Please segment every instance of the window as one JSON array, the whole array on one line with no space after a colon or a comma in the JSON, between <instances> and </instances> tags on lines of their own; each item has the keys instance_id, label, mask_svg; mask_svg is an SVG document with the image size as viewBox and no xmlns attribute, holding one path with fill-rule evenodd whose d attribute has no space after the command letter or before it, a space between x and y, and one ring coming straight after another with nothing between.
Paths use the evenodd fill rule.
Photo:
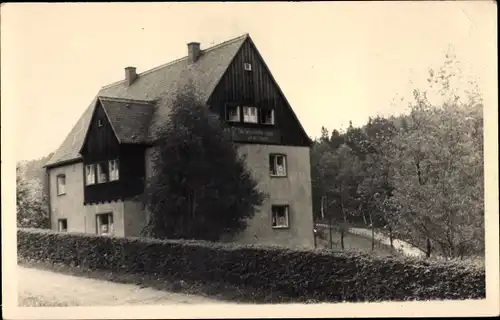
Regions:
<instances>
[{"instance_id":1,"label":"window","mask_svg":"<svg viewBox=\"0 0 500 320\"><path fill-rule=\"evenodd\" d=\"M248 71L252 71L252 65L249 63L244 63L244 70Z\"/></svg>"},{"instance_id":2,"label":"window","mask_svg":"<svg viewBox=\"0 0 500 320\"><path fill-rule=\"evenodd\" d=\"M243 107L243 121L249 123L257 123L258 121L257 112L257 108L255 107Z\"/></svg>"},{"instance_id":3,"label":"window","mask_svg":"<svg viewBox=\"0 0 500 320\"><path fill-rule=\"evenodd\" d=\"M98 121L98 127L102 127L103 126L103 122L100 118Z\"/></svg>"},{"instance_id":4,"label":"window","mask_svg":"<svg viewBox=\"0 0 500 320\"><path fill-rule=\"evenodd\" d=\"M113 225L113 217L112 213L106 213L104 214L97 214L96 217L96 233L100 235L104 235L113 234L114 230Z\"/></svg>"},{"instance_id":5,"label":"window","mask_svg":"<svg viewBox=\"0 0 500 320\"><path fill-rule=\"evenodd\" d=\"M239 106L228 106L226 110L226 120L232 122L239 122L240 120L240 115Z\"/></svg>"},{"instance_id":6,"label":"window","mask_svg":"<svg viewBox=\"0 0 500 320\"><path fill-rule=\"evenodd\" d=\"M95 184L95 164L90 164L85 166L86 181L86 185L91 185Z\"/></svg>"},{"instance_id":7,"label":"window","mask_svg":"<svg viewBox=\"0 0 500 320\"><path fill-rule=\"evenodd\" d=\"M66 193L65 190L66 178L64 174L62 174L57 176L57 194L59 195L63 195Z\"/></svg>"},{"instance_id":8,"label":"window","mask_svg":"<svg viewBox=\"0 0 500 320\"><path fill-rule=\"evenodd\" d=\"M109 170L108 172L109 167L105 164L107 163L98 163L97 166L97 183L104 183L108 182Z\"/></svg>"},{"instance_id":9,"label":"window","mask_svg":"<svg viewBox=\"0 0 500 320\"><path fill-rule=\"evenodd\" d=\"M58 231L61 232L67 232L67 219L58 219Z\"/></svg>"},{"instance_id":10,"label":"window","mask_svg":"<svg viewBox=\"0 0 500 320\"><path fill-rule=\"evenodd\" d=\"M273 176L285 176L287 175L286 162L286 156L284 155L270 155L270 175Z\"/></svg>"},{"instance_id":11,"label":"window","mask_svg":"<svg viewBox=\"0 0 500 320\"><path fill-rule=\"evenodd\" d=\"M263 109L261 112L261 123L269 125L273 125L274 123L274 109Z\"/></svg>"},{"instance_id":12,"label":"window","mask_svg":"<svg viewBox=\"0 0 500 320\"><path fill-rule=\"evenodd\" d=\"M116 160L110 160L109 163L109 180L111 181L115 181L119 179L119 164L118 160L114 159Z\"/></svg>"},{"instance_id":13,"label":"window","mask_svg":"<svg viewBox=\"0 0 500 320\"><path fill-rule=\"evenodd\" d=\"M288 228L289 226L289 207L286 205L273 205L272 208L272 227L275 228Z\"/></svg>"}]
</instances>

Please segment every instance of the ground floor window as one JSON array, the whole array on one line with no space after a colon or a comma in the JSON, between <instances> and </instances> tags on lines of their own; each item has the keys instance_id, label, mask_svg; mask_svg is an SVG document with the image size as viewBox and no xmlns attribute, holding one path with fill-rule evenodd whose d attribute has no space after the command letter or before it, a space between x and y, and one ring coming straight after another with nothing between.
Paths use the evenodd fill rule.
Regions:
<instances>
[{"instance_id":1,"label":"ground floor window","mask_svg":"<svg viewBox=\"0 0 500 320\"><path fill-rule=\"evenodd\" d=\"M67 219L58 219L58 231L61 232L67 232Z\"/></svg>"},{"instance_id":2,"label":"ground floor window","mask_svg":"<svg viewBox=\"0 0 500 320\"><path fill-rule=\"evenodd\" d=\"M289 226L289 206L287 205L273 205L272 208L272 227L275 228L288 228Z\"/></svg>"},{"instance_id":3,"label":"ground floor window","mask_svg":"<svg viewBox=\"0 0 500 320\"><path fill-rule=\"evenodd\" d=\"M96 216L96 220L97 234L102 235L113 234L114 229L113 226L113 217L112 213L106 213L104 214L97 214Z\"/></svg>"}]
</instances>

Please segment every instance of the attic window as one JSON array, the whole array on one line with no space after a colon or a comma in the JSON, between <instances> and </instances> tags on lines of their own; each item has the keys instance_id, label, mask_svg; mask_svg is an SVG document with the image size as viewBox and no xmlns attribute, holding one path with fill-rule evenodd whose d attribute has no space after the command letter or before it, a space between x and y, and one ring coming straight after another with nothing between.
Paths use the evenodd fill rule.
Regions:
<instances>
[{"instance_id":1,"label":"attic window","mask_svg":"<svg viewBox=\"0 0 500 320\"><path fill-rule=\"evenodd\" d=\"M103 123L101 119L99 119L98 122L98 127L102 127L103 125Z\"/></svg>"},{"instance_id":2,"label":"attic window","mask_svg":"<svg viewBox=\"0 0 500 320\"><path fill-rule=\"evenodd\" d=\"M247 71L252 71L252 65L249 63L244 63L244 70Z\"/></svg>"},{"instance_id":3,"label":"attic window","mask_svg":"<svg viewBox=\"0 0 500 320\"><path fill-rule=\"evenodd\" d=\"M261 111L261 123L263 124L270 125L274 125L275 121L274 116L274 109L264 109L262 110Z\"/></svg>"},{"instance_id":4,"label":"attic window","mask_svg":"<svg viewBox=\"0 0 500 320\"><path fill-rule=\"evenodd\" d=\"M240 120L240 110L239 106L227 106L226 111L226 120L230 122L239 122Z\"/></svg>"},{"instance_id":5,"label":"attic window","mask_svg":"<svg viewBox=\"0 0 500 320\"><path fill-rule=\"evenodd\" d=\"M243 109L243 118L244 122L249 123L257 123L258 121L257 112L258 114L257 109L256 107L252 107L244 106Z\"/></svg>"}]
</instances>

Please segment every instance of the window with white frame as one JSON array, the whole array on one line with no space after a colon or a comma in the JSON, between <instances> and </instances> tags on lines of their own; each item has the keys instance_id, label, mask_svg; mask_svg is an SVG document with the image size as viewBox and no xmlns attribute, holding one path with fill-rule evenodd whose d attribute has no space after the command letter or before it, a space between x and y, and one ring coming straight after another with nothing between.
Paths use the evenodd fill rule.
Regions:
<instances>
[{"instance_id":1,"label":"window with white frame","mask_svg":"<svg viewBox=\"0 0 500 320\"><path fill-rule=\"evenodd\" d=\"M97 183L104 183L108 182L109 168L107 164L108 163L102 162L101 163L97 163Z\"/></svg>"},{"instance_id":2,"label":"window with white frame","mask_svg":"<svg viewBox=\"0 0 500 320\"><path fill-rule=\"evenodd\" d=\"M286 155L275 154L271 154L269 159L270 169L270 175L273 176L283 177L287 175L286 159Z\"/></svg>"},{"instance_id":3,"label":"window with white frame","mask_svg":"<svg viewBox=\"0 0 500 320\"><path fill-rule=\"evenodd\" d=\"M86 185L92 185L96 183L95 164L89 164L85 166Z\"/></svg>"},{"instance_id":4,"label":"window with white frame","mask_svg":"<svg viewBox=\"0 0 500 320\"><path fill-rule=\"evenodd\" d=\"M67 219L58 219L58 231L61 232L67 232Z\"/></svg>"},{"instance_id":5,"label":"window with white frame","mask_svg":"<svg viewBox=\"0 0 500 320\"><path fill-rule=\"evenodd\" d=\"M243 108L243 121L247 123L258 123L258 115L257 108L255 107L250 107L246 106L244 107Z\"/></svg>"},{"instance_id":6,"label":"window with white frame","mask_svg":"<svg viewBox=\"0 0 500 320\"><path fill-rule=\"evenodd\" d=\"M244 63L244 70L248 71L252 71L252 67L251 63L250 63L246 62L248 63Z\"/></svg>"},{"instance_id":7,"label":"window with white frame","mask_svg":"<svg viewBox=\"0 0 500 320\"><path fill-rule=\"evenodd\" d=\"M57 176L57 194L59 195L63 195L66 193L65 190L66 180L66 176L63 174L61 174Z\"/></svg>"},{"instance_id":8,"label":"window with white frame","mask_svg":"<svg viewBox=\"0 0 500 320\"><path fill-rule=\"evenodd\" d=\"M226 111L226 120L230 122L239 122L240 120L240 107L238 106L227 106Z\"/></svg>"},{"instance_id":9,"label":"window with white frame","mask_svg":"<svg viewBox=\"0 0 500 320\"><path fill-rule=\"evenodd\" d=\"M289 206L287 205L273 205L272 208L272 227L275 228L288 228L289 226Z\"/></svg>"},{"instance_id":10,"label":"window with white frame","mask_svg":"<svg viewBox=\"0 0 500 320\"><path fill-rule=\"evenodd\" d=\"M113 217L112 213L105 213L103 214L97 214L96 217L96 233L99 235L106 235L113 234L114 230L113 223Z\"/></svg>"},{"instance_id":11,"label":"window with white frame","mask_svg":"<svg viewBox=\"0 0 500 320\"><path fill-rule=\"evenodd\" d=\"M275 123L274 114L274 109L262 109L261 112L261 123L264 124L268 125L272 125Z\"/></svg>"},{"instance_id":12,"label":"window with white frame","mask_svg":"<svg viewBox=\"0 0 500 320\"><path fill-rule=\"evenodd\" d=\"M119 180L119 163L117 159L115 159L109 161L109 179L110 181L114 181Z\"/></svg>"}]
</instances>

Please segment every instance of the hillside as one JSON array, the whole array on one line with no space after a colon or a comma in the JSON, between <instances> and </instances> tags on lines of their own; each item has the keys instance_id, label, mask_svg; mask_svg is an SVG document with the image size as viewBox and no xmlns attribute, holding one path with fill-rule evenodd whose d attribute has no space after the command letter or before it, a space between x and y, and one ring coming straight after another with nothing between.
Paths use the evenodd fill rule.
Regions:
<instances>
[{"instance_id":1,"label":"hillside","mask_svg":"<svg viewBox=\"0 0 500 320\"><path fill-rule=\"evenodd\" d=\"M47 185L45 175L45 170L43 167L52 155L54 153L50 153L50 154L44 157L38 159L23 161L18 162L18 165L22 166L23 170L24 178L29 181L32 180L38 180L42 183L45 196L47 193Z\"/></svg>"},{"instance_id":2,"label":"hillside","mask_svg":"<svg viewBox=\"0 0 500 320\"><path fill-rule=\"evenodd\" d=\"M19 162L19 164L24 166L25 168L25 175L26 179L30 180L33 179L39 179L42 181L44 180L45 172L44 168L43 167L52 155L54 153L50 153L50 154L44 157L37 159Z\"/></svg>"}]
</instances>

